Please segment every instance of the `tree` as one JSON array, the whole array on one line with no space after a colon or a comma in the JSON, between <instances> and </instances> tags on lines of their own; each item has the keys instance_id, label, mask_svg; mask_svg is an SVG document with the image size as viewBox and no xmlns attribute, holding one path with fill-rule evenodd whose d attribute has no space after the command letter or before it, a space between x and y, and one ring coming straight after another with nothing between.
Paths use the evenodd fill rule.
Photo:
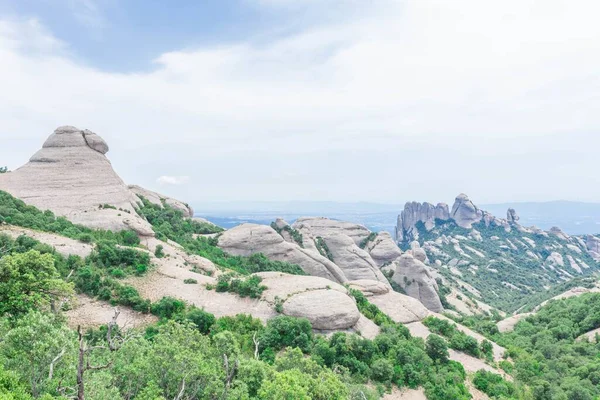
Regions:
<instances>
[{"instance_id":1,"label":"tree","mask_svg":"<svg viewBox=\"0 0 600 400\"><path fill-rule=\"evenodd\" d=\"M9 172L7 167L0 167L0 174Z\"/></svg>"},{"instance_id":2,"label":"tree","mask_svg":"<svg viewBox=\"0 0 600 400\"><path fill-rule=\"evenodd\" d=\"M432 334L427 337L426 344L426 351L430 358L434 360L444 364L448 362L449 356L448 347L445 339L435 334Z\"/></svg>"},{"instance_id":3,"label":"tree","mask_svg":"<svg viewBox=\"0 0 600 400\"><path fill-rule=\"evenodd\" d=\"M15 321L14 327L6 332L0 332L0 337L4 338L0 345L0 353L6 360L6 366L11 370L16 372L22 380L29 382L33 396L38 397L43 391L46 384L51 381L57 374L58 367L64 367L66 357L74 348L74 338L72 332L60 323L58 317L52 314L43 314L34 310Z\"/></svg>"},{"instance_id":4,"label":"tree","mask_svg":"<svg viewBox=\"0 0 600 400\"><path fill-rule=\"evenodd\" d=\"M31 250L25 253L5 256L0 261L0 315L8 314L14 317L26 313L31 310L47 307L52 304L73 294L73 285L62 280L54 265L54 260L52 254L41 254L37 251Z\"/></svg>"}]
</instances>

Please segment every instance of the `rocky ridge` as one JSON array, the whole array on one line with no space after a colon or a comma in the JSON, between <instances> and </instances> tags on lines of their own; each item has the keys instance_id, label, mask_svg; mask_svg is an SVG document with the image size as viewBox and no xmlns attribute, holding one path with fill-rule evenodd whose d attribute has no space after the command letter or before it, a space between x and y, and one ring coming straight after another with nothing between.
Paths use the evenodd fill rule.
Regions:
<instances>
[{"instance_id":1,"label":"rocky ridge","mask_svg":"<svg viewBox=\"0 0 600 400\"><path fill-rule=\"evenodd\" d=\"M567 235L556 227L547 232L535 227L525 227L519 224L519 216L513 208L508 210L506 219L498 218L478 208L466 195L462 194L457 197L449 215L441 213L442 218L435 217L431 203L407 203L399 218L396 238L402 248L408 248L410 241L417 241L426 253L430 268L455 290L468 297L472 305L485 299L485 303L510 312L528 295L541 292L574 278L591 275L600 269L600 239L594 236L579 237ZM470 286L477 291L464 291L465 284Z\"/></svg>"}]
</instances>

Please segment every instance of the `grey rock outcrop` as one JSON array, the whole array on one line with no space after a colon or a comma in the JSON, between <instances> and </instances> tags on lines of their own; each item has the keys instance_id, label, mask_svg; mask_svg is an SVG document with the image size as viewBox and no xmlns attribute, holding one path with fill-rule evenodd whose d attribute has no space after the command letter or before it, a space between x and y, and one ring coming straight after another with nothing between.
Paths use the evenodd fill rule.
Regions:
<instances>
[{"instance_id":1,"label":"grey rock outcrop","mask_svg":"<svg viewBox=\"0 0 600 400\"><path fill-rule=\"evenodd\" d=\"M443 309L437 290L437 284L435 280L429 272L425 264L411 254L405 253L395 262L396 268L392 280L402 288L408 296L418 299L428 309L434 312L441 312Z\"/></svg>"},{"instance_id":2,"label":"grey rock outcrop","mask_svg":"<svg viewBox=\"0 0 600 400\"><path fill-rule=\"evenodd\" d=\"M597 237L592 235L586 235L585 238L585 244L587 249L589 253L592 257L595 260L600 262L600 238Z\"/></svg>"},{"instance_id":3,"label":"grey rock outcrop","mask_svg":"<svg viewBox=\"0 0 600 400\"><path fill-rule=\"evenodd\" d=\"M73 222L91 227L117 231L127 229L133 229L141 235L154 235L150 224L136 214L135 209L138 199L128 188L114 170L105 155L108 151L108 146L101 137L87 130L80 130L71 126L63 126L55 130L46 141L41 149L22 167L12 172L0 175L0 189L6 191L25 202L42 210L50 210L60 216L66 217ZM102 206L106 204L111 205L108 209Z\"/></svg>"},{"instance_id":4,"label":"grey rock outcrop","mask_svg":"<svg viewBox=\"0 0 600 400\"><path fill-rule=\"evenodd\" d=\"M463 228L470 229L472 228L472 224L478 222L482 220L483 214L481 210L477 208L474 203L470 200L466 194L460 194L456 199L451 212L450 217L455 221L457 225Z\"/></svg>"},{"instance_id":5,"label":"grey rock outcrop","mask_svg":"<svg viewBox=\"0 0 600 400\"><path fill-rule=\"evenodd\" d=\"M402 252L393 239L389 232L379 232L374 240L367 243L366 249L372 258L379 267L388 264L392 262L402 255Z\"/></svg>"},{"instance_id":6,"label":"grey rock outcrop","mask_svg":"<svg viewBox=\"0 0 600 400\"><path fill-rule=\"evenodd\" d=\"M335 233L342 234L351 238L356 245L360 245L361 242L368 237L371 232L365 227L361 225L349 222L340 221L322 217L301 217L296 220L292 227L302 233L307 230L313 238L320 237L324 238Z\"/></svg>"},{"instance_id":7,"label":"grey rock outcrop","mask_svg":"<svg viewBox=\"0 0 600 400\"><path fill-rule=\"evenodd\" d=\"M396 232L396 238L398 242L407 241L418 239L418 233L415 227L418 222L422 222L427 230L431 230L435 225L435 220L438 219L444 221L448 220L450 216L448 205L444 203L440 203L436 206L426 202L422 203L414 202L408 202L401 213L398 217Z\"/></svg>"},{"instance_id":8,"label":"grey rock outcrop","mask_svg":"<svg viewBox=\"0 0 600 400\"><path fill-rule=\"evenodd\" d=\"M520 218L517 213L515 209L511 208L509 208L507 212L507 221L514 224L518 223L518 222Z\"/></svg>"},{"instance_id":9,"label":"grey rock outcrop","mask_svg":"<svg viewBox=\"0 0 600 400\"><path fill-rule=\"evenodd\" d=\"M274 229L269 226L254 224L243 224L224 232L219 238L218 246L228 253L234 255L247 256L258 253L262 253L271 260L284 261L298 265L309 275L325 278L335 282L344 283L348 280L342 270L335 264L326 258L315 252L302 248L296 244L287 242Z\"/></svg>"},{"instance_id":10,"label":"grey rock outcrop","mask_svg":"<svg viewBox=\"0 0 600 400\"><path fill-rule=\"evenodd\" d=\"M141 200L142 197L148 200L150 203L163 207L163 201L169 206L173 208L182 212L184 217L192 218L194 214L193 209L187 204L181 201L160 194L143 188L137 185L129 185L128 188Z\"/></svg>"}]
</instances>

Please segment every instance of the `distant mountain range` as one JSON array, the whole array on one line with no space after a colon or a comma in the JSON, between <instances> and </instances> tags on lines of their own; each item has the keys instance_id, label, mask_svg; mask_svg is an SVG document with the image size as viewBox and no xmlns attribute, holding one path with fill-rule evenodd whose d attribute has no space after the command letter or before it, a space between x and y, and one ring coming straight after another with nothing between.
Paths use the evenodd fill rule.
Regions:
<instances>
[{"instance_id":1,"label":"distant mountain range","mask_svg":"<svg viewBox=\"0 0 600 400\"><path fill-rule=\"evenodd\" d=\"M404 204L382 204L366 202L347 203L329 202L239 202L205 203L193 205L197 216L201 216L227 229L245 222L268 224L278 217L283 218L291 222L302 216L321 216L359 223L374 231L385 231L394 232L397 216L404 209ZM521 224L525 226L534 225L547 231L554 226L558 226L565 232L572 235L600 233L600 203L590 203L566 201L552 201L550 202L524 202L489 204L480 205L481 209L485 210L498 217L505 217L508 208L514 208L519 214Z\"/></svg>"}]
</instances>

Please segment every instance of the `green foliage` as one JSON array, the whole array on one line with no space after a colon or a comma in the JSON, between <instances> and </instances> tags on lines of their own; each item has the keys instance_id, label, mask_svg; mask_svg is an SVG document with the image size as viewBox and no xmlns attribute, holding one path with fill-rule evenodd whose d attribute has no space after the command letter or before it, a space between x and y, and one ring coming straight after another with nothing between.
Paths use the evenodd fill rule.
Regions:
<instances>
[{"instance_id":1,"label":"green foliage","mask_svg":"<svg viewBox=\"0 0 600 400\"><path fill-rule=\"evenodd\" d=\"M184 280L184 284L196 284L199 282L195 279L189 278L185 279Z\"/></svg>"},{"instance_id":2,"label":"green foliage","mask_svg":"<svg viewBox=\"0 0 600 400\"><path fill-rule=\"evenodd\" d=\"M261 284L262 278L255 275L247 277L243 279L237 278L233 273L229 273L218 276L216 290L218 292L228 292L237 293L240 297L260 298L263 291L267 289L267 287Z\"/></svg>"},{"instance_id":3,"label":"green foliage","mask_svg":"<svg viewBox=\"0 0 600 400\"><path fill-rule=\"evenodd\" d=\"M379 309L378 307L368 301L367 299L361 291L354 289L349 289L349 294L353 296L357 302L357 306L360 312L366 317L370 319L378 325L389 324L394 324L393 320Z\"/></svg>"},{"instance_id":4,"label":"green foliage","mask_svg":"<svg viewBox=\"0 0 600 400\"><path fill-rule=\"evenodd\" d=\"M478 341L474 338L459 330L456 325L448 321L431 316L423 320L422 323L429 328L432 332L448 338L449 342L449 347L455 350L462 351L475 357L481 357L481 350ZM485 345L486 351L487 351L489 345Z\"/></svg>"},{"instance_id":5,"label":"green foliage","mask_svg":"<svg viewBox=\"0 0 600 400\"><path fill-rule=\"evenodd\" d=\"M219 266L236 272L240 274L246 275L258 272L273 271L282 272L295 275L306 275L306 273L297 265L279 261L270 261L267 257L260 253L254 254L248 257L236 256L229 255L216 246L217 242L216 239L208 239L201 236L196 239L191 239L180 243L189 251L210 260Z\"/></svg>"},{"instance_id":6,"label":"green foliage","mask_svg":"<svg viewBox=\"0 0 600 400\"><path fill-rule=\"evenodd\" d=\"M6 173L9 172L7 167L6 166L4 167L0 167L0 174Z\"/></svg>"},{"instance_id":7,"label":"green foliage","mask_svg":"<svg viewBox=\"0 0 600 400\"><path fill-rule=\"evenodd\" d=\"M3 339L0 343L0 360L4 360L5 367L14 372L22 382L28 382L32 396L37 397L52 386L49 380L50 365L54 365L55 373L53 377L60 376L64 371L67 355L74 349L73 332L66 328L55 315L43 314L36 311L32 311L17 320L10 328L6 326L0 330L0 335Z\"/></svg>"},{"instance_id":8,"label":"green foliage","mask_svg":"<svg viewBox=\"0 0 600 400\"><path fill-rule=\"evenodd\" d=\"M157 258L162 258L165 256L164 249L163 245L157 245L154 253Z\"/></svg>"},{"instance_id":9,"label":"green foliage","mask_svg":"<svg viewBox=\"0 0 600 400\"><path fill-rule=\"evenodd\" d=\"M203 334L208 334L213 326L215 324L216 320L214 315L204 311L204 310L193 307L186 313L185 318L194 324L195 327Z\"/></svg>"},{"instance_id":10,"label":"green foliage","mask_svg":"<svg viewBox=\"0 0 600 400\"><path fill-rule=\"evenodd\" d=\"M446 340L439 336L434 334L432 334L427 337L426 344L426 350L428 355L432 360L437 361L444 364L448 362L449 360L448 344L447 344Z\"/></svg>"},{"instance_id":11,"label":"green foliage","mask_svg":"<svg viewBox=\"0 0 600 400\"><path fill-rule=\"evenodd\" d=\"M146 199L142 198L142 203L137 211L139 215L146 218L153 227L158 238L163 240L170 239L179 243L190 237L194 234L206 234L221 233L223 229L212 224L197 221L190 218L186 218L181 210L178 210L163 202L162 206L157 205L150 202Z\"/></svg>"},{"instance_id":12,"label":"green foliage","mask_svg":"<svg viewBox=\"0 0 600 400\"><path fill-rule=\"evenodd\" d=\"M535 314L518 323L513 332L494 335L495 341L508 349L508 354L514 361L514 367L504 364L502 368L512 369L517 382L531 387L534 399L593 399L600 396L600 344L596 342L576 341L578 337L591 330L600 328L600 294L590 293L562 300L552 301L542 308Z\"/></svg>"},{"instance_id":13,"label":"green foliage","mask_svg":"<svg viewBox=\"0 0 600 400\"><path fill-rule=\"evenodd\" d=\"M64 297L70 296L73 292L73 285L62 280L54 264L54 259L51 254L42 254L36 250L31 250L24 253L4 256L0 260L0 316L7 314L14 317L39 308L47 308L53 303Z\"/></svg>"},{"instance_id":14,"label":"green foliage","mask_svg":"<svg viewBox=\"0 0 600 400\"><path fill-rule=\"evenodd\" d=\"M289 225L285 225L283 228L279 228L275 222L273 222L269 225L282 236L282 231L286 231L291 237L294 241L297 244L301 247L304 248L303 239L303 235L297 230L293 228Z\"/></svg>"},{"instance_id":15,"label":"green foliage","mask_svg":"<svg viewBox=\"0 0 600 400\"><path fill-rule=\"evenodd\" d=\"M183 301L170 297L163 297L161 300L151 305L151 313L161 318L170 319L174 317L183 313L186 309L186 305Z\"/></svg>"},{"instance_id":16,"label":"green foliage","mask_svg":"<svg viewBox=\"0 0 600 400\"><path fill-rule=\"evenodd\" d=\"M327 258L331 261L334 262L334 258L324 239L321 237L316 237L315 240L315 244L319 252L322 256Z\"/></svg>"},{"instance_id":17,"label":"green foliage","mask_svg":"<svg viewBox=\"0 0 600 400\"><path fill-rule=\"evenodd\" d=\"M120 247L113 242L103 241L97 243L96 251L91 254L87 261L93 263L100 268L120 268L127 275L142 275L147 271L150 264L150 256L145 252L135 250L131 248Z\"/></svg>"},{"instance_id":18,"label":"green foliage","mask_svg":"<svg viewBox=\"0 0 600 400\"><path fill-rule=\"evenodd\" d=\"M503 379L502 376L483 370L478 370L473 379L473 383L475 387L485 393L492 398L503 399L510 399L515 398L516 392L515 386L511 383Z\"/></svg>"},{"instance_id":19,"label":"green foliage","mask_svg":"<svg viewBox=\"0 0 600 400\"><path fill-rule=\"evenodd\" d=\"M479 300L484 299L485 303L507 312L518 310L522 312L528 311L542 302L562 292L587 280L585 276L594 275L600 270L600 263L595 261L575 238L563 239L553 234L549 235L527 232L514 228L507 232L505 227L492 222L488 225L484 222L474 224L473 229L478 231L482 240L475 239L472 235L472 230L459 227L455 222L436 220L435 226L428 231L422 221L416 224L420 243L434 241L443 235L447 237L460 237L460 247L468 257L455 248L454 243L441 243L435 258L448 265L452 259L468 261L454 266L461 274L460 280L472 286L482 294ZM577 283L564 283L565 275L558 269L547 268L544 264L551 251L561 254L563 258L572 257L580 263L586 263L590 268L582 268L582 277L576 279ZM461 282L447 269L440 267L439 271L446 280L460 288ZM580 275L567 263L564 269L576 276ZM462 290L467 297L474 297L468 291ZM515 286L508 289L504 284L509 283ZM474 266L478 267L475 273Z\"/></svg>"},{"instance_id":20,"label":"green foliage","mask_svg":"<svg viewBox=\"0 0 600 400\"><path fill-rule=\"evenodd\" d=\"M139 239L134 231L122 231L114 234L112 231L95 230L79 225L74 224L63 217L57 217L50 211L42 211L32 206L27 205L22 201L15 198L6 192L0 190L0 223L5 223L41 231L54 233L74 239L79 240L81 236L85 234L84 239L88 240L91 235L94 242L99 241L109 241L128 246L139 244Z\"/></svg>"},{"instance_id":21,"label":"green foliage","mask_svg":"<svg viewBox=\"0 0 600 400\"><path fill-rule=\"evenodd\" d=\"M359 245L359 246L361 249L365 249L367 247L368 243L376 239L377 235L377 233L376 232L372 232L364 239L363 239Z\"/></svg>"},{"instance_id":22,"label":"green foliage","mask_svg":"<svg viewBox=\"0 0 600 400\"><path fill-rule=\"evenodd\" d=\"M312 327L309 321L305 319L300 319L284 316L279 316L269 320L266 327L259 335L260 348L262 353L270 349L272 354L286 347L296 347L300 349L304 352L309 352L313 339Z\"/></svg>"}]
</instances>

